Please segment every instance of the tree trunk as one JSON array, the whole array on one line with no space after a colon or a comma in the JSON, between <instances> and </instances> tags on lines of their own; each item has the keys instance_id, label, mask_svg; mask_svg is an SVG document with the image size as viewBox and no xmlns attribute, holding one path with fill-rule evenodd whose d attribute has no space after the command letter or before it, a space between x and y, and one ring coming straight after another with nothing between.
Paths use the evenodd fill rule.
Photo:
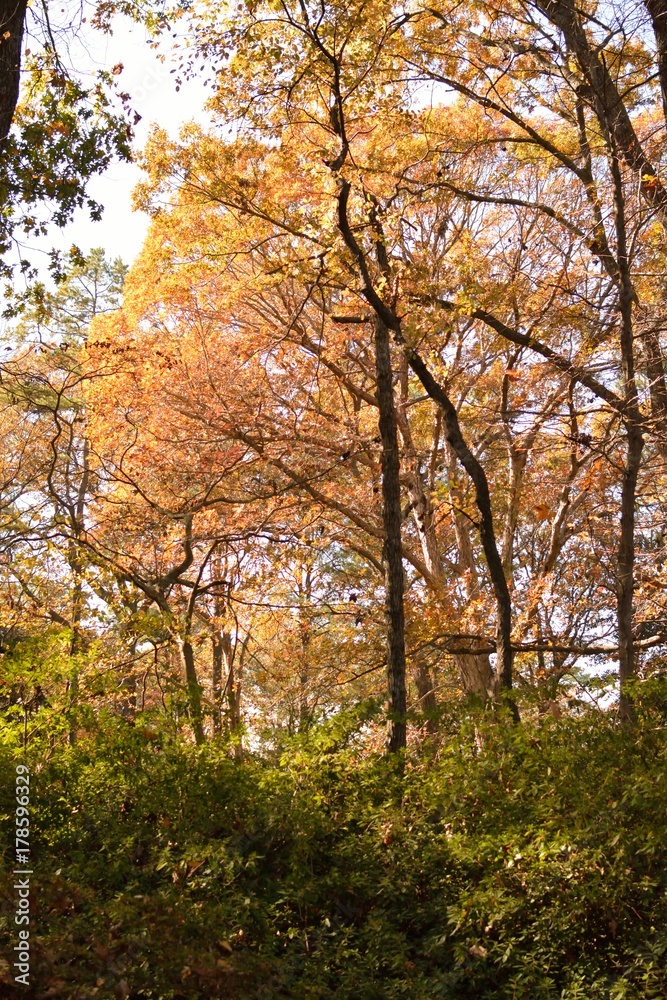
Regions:
<instances>
[{"instance_id":1,"label":"tree trunk","mask_svg":"<svg viewBox=\"0 0 667 1000\"><path fill-rule=\"evenodd\" d=\"M429 487L421 470L419 458L413 440L407 410L409 384L407 359L402 351L399 364L400 390L400 401L396 409L397 424L403 444L403 463L407 480L408 494L425 565L435 584L434 590L439 597L445 582L445 571L438 544L435 521ZM430 732L435 730L435 715L437 704L432 675L428 664L418 658L413 674L421 708L431 717L427 725Z\"/></svg>"},{"instance_id":2,"label":"tree trunk","mask_svg":"<svg viewBox=\"0 0 667 1000\"><path fill-rule=\"evenodd\" d=\"M213 715L213 729L214 735L219 735L222 731L222 711L221 707L222 691L223 642L223 635L221 631L216 630L212 639L212 693L214 706Z\"/></svg>"},{"instance_id":3,"label":"tree trunk","mask_svg":"<svg viewBox=\"0 0 667 1000\"><path fill-rule=\"evenodd\" d=\"M133 721L135 717L137 706L137 684L136 677L129 675L121 679L119 686L121 691L120 712L121 716L129 721Z\"/></svg>"},{"instance_id":4,"label":"tree trunk","mask_svg":"<svg viewBox=\"0 0 667 1000\"><path fill-rule=\"evenodd\" d=\"M402 519L399 473L400 469L396 415L394 405L392 373L388 327L377 317L374 324L379 427L382 445L382 475L383 521L385 536L383 558L385 573L385 609L387 628L387 671L390 719L388 725L388 748L392 753L406 746L406 667L404 611L404 575L402 559L401 525Z\"/></svg>"},{"instance_id":5,"label":"tree trunk","mask_svg":"<svg viewBox=\"0 0 667 1000\"><path fill-rule=\"evenodd\" d=\"M622 720L631 721L634 716L632 702L627 690L628 682L635 674L633 627L634 569L635 555L635 512L636 490L643 446L642 417L639 409L635 370L633 335L633 302L635 297L630 274L626 233L624 192L618 150L611 135L609 153L610 169L614 192L614 217L617 239L620 280L619 303L621 317L620 342L624 385L626 444L626 458L622 482L620 539L617 557L617 620L619 651L619 683L620 687L619 714Z\"/></svg>"},{"instance_id":6,"label":"tree trunk","mask_svg":"<svg viewBox=\"0 0 667 1000\"><path fill-rule=\"evenodd\" d=\"M131 673L121 678L119 685L119 692L120 698L119 709L121 716L129 721L133 721L135 716L137 705L137 686L136 677ZM130 657L134 657L136 652L137 640L135 637L131 642L128 650Z\"/></svg>"},{"instance_id":7,"label":"tree trunk","mask_svg":"<svg viewBox=\"0 0 667 1000\"><path fill-rule=\"evenodd\" d=\"M473 481L481 517L480 533L498 608L497 657L500 688L510 689L512 685L511 600L495 538L488 485L483 468L467 447L460 431L457 414L448 396L434 378L417 352L405 344L399 315L382 298L373 286L365 255L354 234L347 215L351 186L349 180L341 179L338 200L338 226L345 243L352 254L363 282L363 295L375 313L376 358L381 435L383 444L383 489L385 528L387 543L397 547L398 557L393 552L391 566L387 557L388 575L394 577L387 585L388 618L396 618L396 624L389 627L389 645L395 643L396 658L401 657L402 671L393 664L393 655L389 659L390 699L405 704L405 652L403 634L403 612L402 591L398 602L398 580L403 578L400 535L400 496L398 450L392 388L388 330L392 330L398 342L405 351L409 366L417 376L428 394L442 410L447 439ZM376 257L384 280L388 281L391 271L379 218L374 211L372 221L377 234L375 245ZM348 151L344 142L341 164ZM400 606L400 641L397 639ZM399 684L399 674L402 681L402 695ZM395 736L390 735L390 747ZM389 470L395 464L395 473ZM396 519L396 528L390 525Z\"/></svg>"},{"instance_id":8,"label":"tree trunk","mask_svg":"<svg viewBox=\"0 0 667 1000\"><path fill-rule=\"evenodd\" d=\"M240 654L235 666L235 653L238 649L238 643L235 649L232 648L231 638L227 632L229 657L228 661L229 669L227 687L230 718L230 730L235 739L234 749L235 757L240 762L243 758L242 725L241 704L243 685L243 672L245 655L248 641L247 637L240 645Z\"/></svg>"},{"instance_id":9,"label":"tree trunk","mask_svg":"<svg viewBox=\"0 0 667 1000\"><path fill-rule=\"evenodd\" d=\"M656 43L657 61L665 119L667 120L667 2L663 0L644 0L645 5L651 17Z\"/></svg>"},{"instance_id":10,"label":"tree trunk","mask_svg":"<svg viewBox=\"0 0 667 1000\"><path fill-rule=\"evenodd\" d=\"M621 96L600 50L590 44L581 19L580 10L572 0L537 0L537 5L548 19L562 32L568 47L578 62L583 78L590 87L593 107L603 133L613 145L617 153L636 174L640 190L645 200L659 215L663 223L667 225L667 191L639 141L626 106Z\"/></svg>"},{"instance_id":11,"label":"tree trunk","mask_svg":"<svg viewBox=\"0 0 667 1000\"><path fill-rule=\"evenodd\" d=\"M227 688L227 695L229 711L229 720L230 732L235 740L235 755L237 759L241 759L243 754L241 727L241 681L240 670L238 678L235 668L230 643L228 648L229 650Z\"/></svg>"},{"instance_id":12,"label":"tree trunk","mask_svg":"<svg viewBox=\"0 0 667 1000\"><path fill-rule=\"evenodd\" d=\"M83 605L82 566L76 543L71 543L68 562L74 578L72 590L71 613L71 635L69 655L74 664L69 685L70 711L74 712L70 722L69 735L69 742L72 747L77 741L77 723L76 714L79 692L79 673L76 659L82 648L81 624Z\"/></svg>"},{"instance_id":13,"label":"tree trunk","mask_svg":"<svg viewBox=\"0 0 667 1000\"><path fill-rule=\"evenodd\" d=\"M417 654L413 675L418 697L418 704L425 717L427 731L432 734L438 731L435 716L437 709L437 704L431 672L428 663Z\"/></svg>"},{"instance_id":14,"label":"tree trunk","mask_svg":"<svg viewBox=\"0 0 667 1000\"><path fill-rule=\"evenodd\" d=\"M205 738L202 721L201 700L201 688L198 681L193 647L189 639L185 638L180 640L179 644L185 675L191 721L197 745L204 744Z\"/></svg>"},{"instance_id":15,"label":"tree trunk","mask_svg":"<svg viewBox=\"0 0 667 1000\"><path fill-rule=\"evenodd\" d=\"M301 565L301 581L299 591L300 606L299 611L300 652L299 661L299 732L305 731L309 727L311 720L311 707L308 702L309 659L310 633L310 624L306 610L310 605L312 590L311 568L306 564Z\"/></svg>"},{"instance_id":16,"label":"tree trunk","mask_svg":"<svg viewBox=\"0 0 667 1000\"><path fill-rule=\"evenodd\" d=\"M467 446L460 429L457 413L451 401L443 388L435 379L415 349L407 348L408 362L429 395L440 407L443 413L446 439L472 481L475 491L476 503L480 514L479 531L494 592L498 616L496 645L498 686L502 690L510 690L512 686L513 657L511 645L511 599L495 536L488 482L483 467Z\"/></svg>"},{"instance_id":17,"label":"tree trunk","mask_svg":"<svg viewBox=\"0 0 667 1000\"><path fill-rule=\"evenodd\" d=\"M235 754L238 758L242 757L241 729L241 676L235 669L235 650L230 633L221 629L215 633L213 640L213 694L215 706L214 715L214 733L220 734L222 730L222 700L226 695L228 708L228 730L230 735L237 738L235 746ZM222 681L223 673L227 674L223 689Z\"/></svg>"},{"instance_id":18,"label":"tree trunk","mask_svg":"<svg viewBox=\"0 0 667 1000\"><path fill-rule=\"evenodd\" d=\"M68 561L73 578L71 609L71 625L72 631L70 647L70 656L73 661L83 649L83 637L81 629L84 602L83 581L83 562L81 553L80 542L85 526L85 502L89 479L88 442L84 437L82 460L82 475L77 492L74 506L71 510L72 520L72 537L69 544ZM76 708L79 691L79 680L78 667L75 661L70 687L70 702L75 712L74 722L70 727L69 738L70 746L76 742Z\"/></svg>"},{"instance_id":19,"label":"tree trunk","mask_svg":"<svg viewBox=\"0 0 667 1000\"><path fill-rule=\"evenodd\" d=\"M402 352L399 364L400 392L400 401L396 408L397 425L402 441L402 452L403 474L406 480L412 515L419 539L425 565L434 580L444 583L445 573L436 535L433 509L427 485L420 467L420 459L415 447L411 431L407 412L408 394L408 368L406 356Z\"/></svg>"},{"instance_id":20,"label":"tree trunk","mask_svg":"<svg viewBox=\"0 0 667 1000\"><path fill-rule=\"evenodd\" d=\"M26 0L0 0L0 148L9 131L19 97L22 41L27 4Z\"/></svg>"},{"instance_id":21,"label":"tree trunk","mask_svg":"<svg viewBox=\"0 0 667 1000\"><path fill-rule=\"evenodd\" d=\"M466 598L469 603L478 599L480 595L479 578L467 519L462 512L462 496L455 480L456 456L451 446L447 443L447 457L448 487L451 500L458 554L458 562L461 567ZM454 654L454 658L463 692L476 695L485 701L494 696L494 675L488 653L470 654Z\"/></svg>"},{"instance_id":22,"label":"tree trunk","mask_svg":"<svg viewBox=\"0 0 667 1000\"><path fill-rule=\"evenodd\" d=\"M649 386L651 405L651 414L657 446L663 458L667 458L667 389L662 352L658 333L652 329L645 332L642 337L645 357L645 371Z\"/></svg>"},{"instance_id":23,"label":"tree trunk","mask_svg":"<svg viewBox=\"0 0 667 1000\"><path fill-rule=\"evenodd\" d=\"M637 424L628 424L627 429L626 458L622 484L621 517L621 528L618 552L617 609L619 656L619 674L620 688L619 715L625 721L631 721L634 715L631 698L626 687L635 674L635 664L633 626L634 571L635 549L634 541L636 488L643 443L642 433Z\"/></svg>"}]
</instances>

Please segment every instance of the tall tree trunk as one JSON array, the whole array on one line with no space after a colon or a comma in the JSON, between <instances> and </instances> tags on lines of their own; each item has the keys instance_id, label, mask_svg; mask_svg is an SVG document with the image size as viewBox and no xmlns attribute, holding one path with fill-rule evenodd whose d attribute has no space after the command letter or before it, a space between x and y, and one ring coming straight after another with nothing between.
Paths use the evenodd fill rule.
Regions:
<instances>
[{"instance_id":1,"label":"tall tree trunk","mask_svg":"<svg viewBox=\"0 0 667 1000\"><path fill-rule=\"evenodd\" d=\"M633 611L635 546L634 542L636 489L643 444L643 438L638 425L627 423L626 459L622 483L621 516L621 528L618 552L617 609L619 653L619 673L620 689L619 714L624 721L630 721L634 715L631 698L628 692L628 683L635 675L635 655L633 633Z\"/></svg>"},{"instance_id":2,"label":"tall tree trunk","mask_svg":"<svg viewBox=\"0 0 667 1000\"><path fill-rule=\"evenodd\" d=\"M228 660L227 695L229 711L229 719L230 733L234 739L235 755L236 759L242 759L243 753L242 735L241 700L242 687L241 678L241 670L236 671L230 642L228 648Z\"/></svg>"},{"instance_id":3,"label":"tall tree trunk","mask_svg":"<svg viewBox=\"0 0 667 1000\"><path fill-rule=\"evenodd\" d=\"M429 733L437 733L437 723L435 717L437 710L437 704L431 672L427 661L417 654L413 671L413 675L418 697L418 704L426 719L426 728Z\"/></svg>"},{"instance_id":4,"label":"tall tree trunk","mask_svg":"<svg viewBox=\"0 0 667 1000\"><path fill-rule=\"evenodd\" d=\"M667 458L667 387L665 376L663 356L658 333L654 328L645 332L642 337L644 349L645 363L645 372L649 385L651 404L651 414L657 446L663 458Z\"/></svg>"},{"instance_id":5,"label":"tall tree trunk","mask_svg":"<svg viewBox=\"0 0 667 1000\"><path fill-rule=\"evenodd\" d=\"M137 707L137 683L136 678L132 675L126 675L121 681L119 686L121 690L120 714L129 721L134 720Z\"/></svg>"},{"instance_id":6,"label":"tall tree trunk","mask_svg":"<svg viewBox=\"0 0 667 1000\"><path fill-rule=\"evenodd\" d=\"M236 756L242 756L241 739L241 682L240 669L237 676L237 672L235 668L235 650L230 633L221 629L214 635L213 644L213 687L215 707L214 722L214 733L219 734L222 730L222 699L226 696L228 709L228 730L230 735L237 738L236 749ZM222 684L223 672L226 676L224 688Z\"/></svg>"},{"instance_id":7,"label":"tall tree trunk","mask_svg":"<svg viewBox=\"0 0 667 1000\"><path fill-rule=\"evenodd\" d=\"M185 675L191 721L197 745L205 743L205 737L203 728L201 704L201 688L198 680L193 647L188 637L180 639L179 644Z\"/></svg>"},{"instance_id":8,"label":"tall tree trunk","mask_svg":"<svg viewBox=\"0 0 667 1000\"><path fill-rule=\"evenodd\" d=\"M222 691L223 644L223 634L217 628L212 637L212 694L214 706L213 715L213 729L214 735L219 735L222 731L222 711L221 707Z\"/></svg>"},{"instance_id":9,"label":"tall tree trunk","mask_svg":"<svg viewBox=\"0 0 667 1000\"><path fill-rule=\"evenodd\" d=\"M402 563L400 559L400 491L398 477L398 447L391 443L390 425L396 442L396 425L391 388L391 372L388 331L392 331L397 341L405 351L409 366L419 379L428 394L442 410L446 438L474 483L477 505L481 515L480 534L498 609L497 650L499 689L509 690L512 686L511 600L495 537L488 484L483 468L468 448L461 433L455 408L441 385L436 381L416 350L406 345L399 316L394 308L386 303L373 285L366 256L356 239L347 214L351 186L348 180L340 179L338 200L338 226L345 243L355 260L363 285L362 294L374 311L380 424L383 443L383 490L385 520L390 510L385 485L391 494L395 490L386 472L392 459L388 457L395 449L396 481L395 489L398 514L398 544L400 575L402 580ZM384 281L388 283L391 270L378 214L374 209L370 219L376 231L375 252ZM386 356L388 388L380 389L379 345ZM400 608L402 661L405 665L402 594ZM347 155L347 145L344 139L339 163L332 164L332 170L337 171ZM400 691L394 692L390 681L390 697L400 698ZM388 608L388 614L397 613L398 605L396 601L396 607ZM405 703L405 672L403 667L403 699ZM390 590L388 585L387 592L389 602ZM383 433L383 420L387 429ZM396 580L391 586L396 590Z\"/></svg>"},{"instance_id":10,"label":"tall tree trunk","mask_svg":"<svg viewBox=\"0 0 667 1000\"><path fill-rule=\"evenodd\" d=\"M213 634L212 645L213 664L212 683L214 707L213 720L214 734L219 735L222 731L223 709L223 699L227 699L227 712L228 732L235 739L234 752L237 759L242 759L243 752L241 726L241 700L242 686L241 673L242 661L237 672L235 665L237 648L229 631L225 629L224 624L227 608L227 602L221 591L216 589L214 601L214 614L217 625ZM221 579L223 575L223 562L217 555L214 565L214 576ZM243 656L245 649L244 643L241 648ZM223 675L225 679L223 686Z\"/></svg>"},{"instance_id":11,"label":"tall tree trunk","mask_svg":"<svg viewBox=\"0 0 667 1000\"><path fill-rule=\"evenodd\" d=\"M374 324L379 427L382 446L382 481L384 540L383 560L385 571L385 608L387 631L387 672L390 716L388 727L388 748L392 753L406 746L406 671L404 605L404 573L402 559L401 524L402 520L399 473L400 469L396 415L394 405L392 371L388 328L380 318L376 318Z\"/></svg>"},{"instance_id":12,"label":"tall tree trunk","mask_svg":"<svg viewBox=\"0 0 667 1000\"><path fill-rule=\"evenodd\" d=\"M230 639L224 629L224 624L227 608L225 595L219 586L214 589L213 606L213 613L215 621L215 626L212 637L212 682L213 716L213 731L215 735L220 735L222 731L223 668L225 660L225 653L226 641L231 645ZM222 555L217 551L213 557L211 567L212 577L217 580L222 580L225 576Z\"/></svg>"},{"instance_id":13,"label":"tall tree trunk","mask_svg":"<svg viewBox=\"0 0 667 1000\"><path fill-rule=\"evenodd\" d=\"M634 715L631 699L628 692L628 683L635 674L635 656L633 630L634 571L635 553L635 508L637 483L643 447L642 418L639 408L635 372L632 310L635 297L630 274L626 234L624 190L617 147L613 135L608 135L610 168L614 190L614 218L617 238L620 279L619 300L621 318L620 341L624 385L626 444L626 458L622 482L620 539L617 557L617 620L619 651L619 682L620 686L619 715L625 721L631 721Z\"/></svg>"},{"instance_id":14,"label":"tall tree trunk","mask_svg":"<svg viewBox=\"0 0 667 1000\"><path fill-rule=\"evenodd\" d=\"M407 348L408 362L429 395L440 407L443 413L446 439L472 481L475 491L476 502L480 515L479 528L481 540L495 596L498 617L496 642L498 686L500 690L510 690L512 686L513 658L511 643L511 625L512 611L510 594L495 536L488 481L482 465L469 449L461 432L456 409L443 388L435 379L415 349Z\"/></svg>"},{"instance_id":15,"label":"tall tree trunk","mask_svg":"<svg viewBox=\"0 0 667 1000\"><path fill-rule=\"evenodd\" d=\"M389 329L400 335L400 322L394 312L386 305L373 287L365 254L356 239L347 214L351 184L342 177L339 182L338 207L338 228L355 261L364 286L363 295L374 310L374 331L379 428L382 445L382 480L384 540L383 560L385 571L385 609L387 625L387 668L390 717L388 728L388 748L391 753L406 746L407 725L406 714L406 675L405 630L403 597L404 591L404 575L402 562L400 472L397 426L394 404ZM344 163L349 149L343 126L343 106L339 86L337 81L338 118L335 127L342 143L340 155L329 165L335 174ZM389 264L377 216L373 219L378 233L375 250L381 270L386 278L389 272Z\"/></svg>"},{"instance_id":16,"label":"tall tree trunk","mask_svg":"<svg viewBox=\"0 0 667 1000\"><path fill-rule=\"evenodd\" d=\"M616 153L636 174L640 190L647 203L656 211L663 223L667 225L667 191L645 152L636 133L626 106L606 63L603 52L588 39L581 16L581 10L573 0L536 0L538 7L544 14L562 33L568 47L578 63L583 77L591 90L592 104L604 135L612 141Z\"/></svg>"},{"instance_id":17,"label":"tall tree trunk","mask_svg":"<svg viewBox=\"0 0 667 1000\"><path fill-rule=\"evenodd\" d=\"M667 0L644 0L645 5L651 17L656 43L658 71L660 82L664 115L667 122Z\"/></svg>"},{"instance_id":18,"label":"tall tree trunk","mask_svg":"<svg viewBox=\"0 0 667 1000\"><path fill-rule=\"evenodd\" d=\"M447 444L447 459L448 485L452 508L459 563L461 568L466 599L469 603L476 600L480 597L479 579L468 522L462 511L463 498L456 482L456 455L451 446ZM485 701L494 696L494 675L488 654L484 653L476 654L454 654L454 661L457 667L462 688L466 694L473 694Z\"/></svg>"},{"instance_id":19,"label":"tall tree trunk","mask_svg":"<svg viewBox=\"0 0 667 1000\"><path fill-rule=\"evenodd\" d=\"M82 473L74 503L70 510L72 536L69 544L68 561L73 580L71 610L71 623L72 631L70 647L70 657L74 661L83 648L83 637L81 629L84 602L83 581L83 564L81 548L81 540L85 527L85 505L90 473L89 464L89 449L88 440L84 437L82 456ZM77 665L75 661L70 685L70 703L74 711L74 719L69 731L69 741L72 746L76 741L76 712L79 690L79 677Z\"/></svg>"},{"instance_id":20,"label":"tall tree trunk","mask_svg":"<svg viewBox=\"0 0 667 1000\"><path fill-rule=\"evenodd\" d=\"M73 664L71 676L69 683L69 699L72 716L69 729L69 742L72 746L76 743L77 735L77 710L79 691L79 673L76 658L82 649L81 621L82 619L83 603L82 564L77 542L70 542L68 561L70 569L73 575L73 581L71 603L71 634L69 654Z\"/></svg>"},{"instance_id":21,"label":"tall tree trunk","mask_svg":"<svg viewBox=\"0 0 667 1000\"><path fill-rule=\"evenodd\" d=\"M137 705L137 685L134 673L130 673L121 678L119 685L120 699L119 711L122 716L131 722L134 719ZM129 647L129 655L133 658L136 652L137 643L137 639L133 638Z\"/></svg>"},{"instance_id":22,"label":"tall tree trunk","mask_svg":"<svg viewBox=\"0 0 667 1000\"><path fill-rule=\"evenodd\" d=\"M230 719L230 731L235 738L234 749L236 760L243 760L242 721L241 705L243 688L243 679L245 655L247 650L248 636L240 645L240 655L236 658L236 653L239 647L238 643L233 650L230 637L227 632L229 657L229 668L227 688Z\"/></svg>"},{"instance_id":23,"label":"tall tree trunk","mask_svg":"<svg viewBox=\"0 0 667 1000\"><path fill-rule=\"evenodd\" d=\"M312 579L310 566L302 564L299 592L300 604L299 611L300 659L299 666L299 732L307 729L311 721L311 708L308 702L309 661L310 631L310 624L306 610L310 604L312 589Z\"/></svg>"},{"instance_id":24,"label":"tall tree trunk","mask_svg":"<svg viewBox=\"0 0 667 1000\"><path fill-rule=\"evenodd\" d=\"M420 466L420 460L413 441L407 410L409 391L409 375L406 355L401 351L399 363L400 397L396 410L397 425L402 441L403 465L414 523L417 531L426 568L435 584L436 595L440 596L445 582L445 571L438 544L435 521L429 487ZM412 672L421 708L427 715L427 728L434 732L437 703L431 671L427 662L418 656Z\"/></svg>"},{"instance_id":25,"label":"tall tree trunk","mask_svg":"<svg viewBox=\"0 0 667 1000\"><path fill-rule=\"evenodd\" d=\"M0 151L9 131L19 97L22 41L27 4L27 0L0 0Z\"/></svg>"},{"instance_id":26,"label":"tall tree trunk","mask_svg":"<svg viewBox=\"0 0 667 1000\"><path fill-rule=\"evenodd\" d=\"M445 571L438 544L435 528L434 514L427 484L420 467L420 459L414 444L407 411L409 385L407 360L403 351L398 362L400 386L400 397L396 410L396 419L402 442L402 457L403 475L406 481L412 514L419 539L425 565L434 580L444 583Z\"/></svg>"}]
</instances>

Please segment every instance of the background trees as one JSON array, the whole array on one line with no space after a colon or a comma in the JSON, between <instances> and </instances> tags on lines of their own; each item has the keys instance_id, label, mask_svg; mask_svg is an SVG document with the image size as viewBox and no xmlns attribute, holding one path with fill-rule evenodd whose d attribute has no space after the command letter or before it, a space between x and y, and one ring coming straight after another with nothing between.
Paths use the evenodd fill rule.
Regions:
<instances>
[{"instance_id":1,"label":"background trees","mask_svg":"<svg viewBox=\"0 0 667 1000\"><path fill-rule=\"evenodd\" d=\"M137 197L155 217L147 244L125 283L123 307L97 320L67 379L76 378L86 415L86 455L50 481L74 546L99 580L95 599L122 611L138 656L159 646L171 671L179 661L193 725L202 739L238 678L228 657L237 649L248 681L279 657L276 627L291 636L281 718L306 722L316 704L337 704L328 653L312 639L313 628L364 659L346 666L351 679L381 660L383 600L391 708L390 744L403 744L406 702L434 711L437 691L453 683L483 700L526 684L550 700L583 655L605 670L618 656L622 715L633 714L627 686L639 668L650 671L663 641L661 499L666 394L661 337L663 251L659 69L648 11L609 7L603 16L557 4L447 10L346 4L239 7L224 18L202 4L191 17L192 45L208 63L227 58L210 106L216 121L233 129L227 138L191 125L177 143L157 131L145 153L146 181ZM160 619L158 644L128 622L146 614ZM85 514L71 491L86 482ZM58 449L67 424L56 417ZM79 322L58 313L56 327Z\"/></svg>"},{"instance_id":2,"label":"background trees","mask_svg":"<svg viewBox=\"0 0 667 1000\"><path fill-rule=\"evenodd\" d=\"M494 12L472 30L468 11L454 17L416 9L404 21L389 7L331 6L322 12L300 8L238 10L226 25L203 9L193 28L207 58L224 45L233 54L212 106L223 121L244 123L237 137L223 142L194 129L179 146L157 134L146 155L148 181L142 199L156 211L154 233L132 281L133 324L222 323L235 352L273 350L252 390L253 409L230 431L280 474L274 485L333 509L378 564L391 506L385 495L383 524L354 508L364 470L379 471L392 450L390 431L366 453L351 441L340 454L353 476L339 477L330 448L313 429L333 420L309 374L315 361L354 413L378 406L377 335L391 334L396 387L384 427L395 422L401 445L405 559L417 574L410 588L425 593L435 627L422 643L449 641L465 688L485 694L511 685L514 653L523 676L559 677L583 651L618 648L623 681L634 673L640 643L659 641L660 626L647 638L635 600L635 508L643 464L648 477L659 474L662 355L632 280L654 280L638 261L656 245L655 196L642 179L636 199L625 132L645 128L647 104L659 115L650 79L651 49L622 44L626 27L611 17L607 42L615 58L613 80L577 84L577 73L593 81L586 31L579 32L575 63L558 48L575 44L554 12L522 7L525 23L511 36L520 9ZM594 91L613 84L619 94L632 93L622 128ZM425 84L448 87L447 101L424 107ZM156 260L171 273L155 292L153 277ZM647 345L638 382L637 338ZM279 408L258 400L267 386ZM209 421L214 410L209 401L197 421ZM582 559L591 566L584 582L576 563ZM615 611L603 599L607 589L615 593ZM613 532L614 509L620 512L620 534ZM548 55L543 54L544 33L553 40ZM301 349L287 362L287 344ZM644 453L646 433L657 443Z\"/></svg>"}]
</instances>

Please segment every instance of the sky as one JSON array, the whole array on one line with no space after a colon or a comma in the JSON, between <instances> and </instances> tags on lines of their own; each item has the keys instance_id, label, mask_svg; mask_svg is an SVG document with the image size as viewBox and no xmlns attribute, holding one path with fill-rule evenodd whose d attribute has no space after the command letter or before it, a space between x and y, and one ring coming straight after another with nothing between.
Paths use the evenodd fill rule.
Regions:
<instances>
[{"instance_id":1,"label":"sky","mask_svg":"<svg viewBox=\"0 0 667 1000\"><path fill-rule=\"evenodd\" d=\"M153 124L166 128L170 134L177 135L181 125L192 119L205 123L209 120L203 106L209 92L197 80L185 81L177 93L166 44L164 50L167 56L164 63L159 61L157 52L149 47L146 30L123 19L116 19L111 37L85 30L80 42L70 48L70 56L76 68L84 77L101 68L109 69L121 62L124 68L118 79L121 89L131 94L131 107L143 117L134 129L134 147L138 152L143 147ZM144 213L132 211L132 191L141 177L141 169L134 163L114 163L104 174L93 179L88 187L89 195L106 207L100 222L92 222L85 210L78 211L69 225L62 230L55 227L27 255L42 270L48 263L47 253L52 246L66 252L74 243L84 254L94 247L103 247L109 257L121 257L128 265L138 255L150 222Z\"/></svg>"}]
</instances>

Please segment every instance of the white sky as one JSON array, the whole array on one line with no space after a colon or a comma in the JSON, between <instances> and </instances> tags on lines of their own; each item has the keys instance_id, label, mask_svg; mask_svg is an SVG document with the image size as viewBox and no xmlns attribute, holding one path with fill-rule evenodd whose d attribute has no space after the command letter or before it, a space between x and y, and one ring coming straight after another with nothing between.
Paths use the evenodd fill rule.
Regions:
<instances>
[{"instance_id":1,"label":"white sky","mask_svg":"<svg viewBox=\"0 0 667 1000\"><path fill-rule=\"evenodd\" d=\"M141 151L152 124L158 124L176 136L181 125L194 118L204 123L209 120L202 106L210 93L196 80L184 81L180 90L176 92L175 77L170 72L169 41L165 39L164 50L167 57L164 63L159 62L156 51L149 47L146 30L119 18L114 25L114 34L109 37L90 30L83 39L84 44L70 49L70 56L75 62L76 69L85 76L100 68L109 69L121 62L125 68L118 78L120 89L131 94L131 106L143 117L134 129L134 148ZM131 206L132 191L142 174L137 164L114 163L104 174L92 180L88 188L89 194L106 207L100 222L92 222L84 210L77 212L72 222L63 230L52 226L47 238L40 240L37 245L45 253L39 253L33 239L26 255L41 268L48 263L46 254L52 246L66 252L75 243L84 254L94 247L102 246L110 257L120 256L129 265L139 252L149 224L148 217L140 212L133 212Z\"/></svg>"}]
</instances>

